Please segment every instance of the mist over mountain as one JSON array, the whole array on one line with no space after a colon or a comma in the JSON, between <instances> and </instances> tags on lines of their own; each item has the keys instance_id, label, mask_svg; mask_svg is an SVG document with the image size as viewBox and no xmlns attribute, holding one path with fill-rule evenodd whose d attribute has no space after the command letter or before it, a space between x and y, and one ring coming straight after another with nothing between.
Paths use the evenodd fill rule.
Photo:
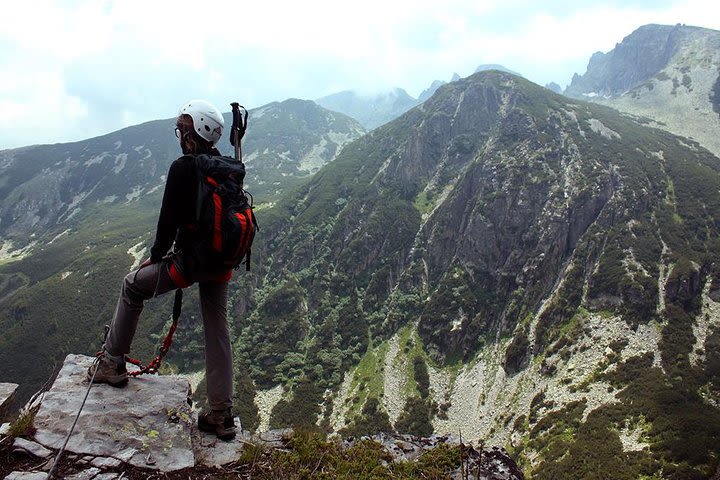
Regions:
<instances>
[{"instance_id":1,"label":"mist over mountain","mask_svg":"<svg viewBox=\"0 0 720 480\"><path fill-rule=\"evenodd\" d=\"M512 74L518 76L523 77L520 73L514 71L507 68L502 65L498 64L481 64L475 69L475 73L485 71L496 70Z\"/></svg>"},{"instance_id":2,"label":"mist over mountain","mask_svg":"<svg viewBox=\"0 0 720 480\"><path fill-rule=\"evenodd\" d=\"M387 92L368 96L351 91L345 91L323 97L315 100L319 105L330 110L341 112L355 119L362 124L364 128L370 130L390 121L416 105L418 101L401 88L396 88Z\"/></svg>"}]
</instances>

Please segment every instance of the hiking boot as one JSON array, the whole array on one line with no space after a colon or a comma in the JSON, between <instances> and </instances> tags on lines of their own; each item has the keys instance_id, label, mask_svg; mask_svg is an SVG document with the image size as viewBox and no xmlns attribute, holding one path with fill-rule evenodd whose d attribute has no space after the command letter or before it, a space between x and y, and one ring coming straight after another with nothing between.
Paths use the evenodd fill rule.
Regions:
<instances>
[{"instance_id":1,"label":"hiking boot","mask_svg":"<svg viewBox=\"0 0 720 480\"><path fill-rule=\"evenodd\" d=\"M125 362L122 360L119 362L113 358L106 352L102 352L99 356L98 361L89 367L87 374L88 381L92 379L94 373L94 383L106 383L115 387L124 387L128 382L128 377Z\"/></svg>"},{"instance_id":2,"label":"hiking boot","mask_svg":"<svg viewBox=\"0 0 720 480\"><path fill-rule=\"evenodd\" d=\"M201 431L213 433L220 439L226 441L234 439L236 435L236 430L234 420L232 416L231 409L229 409L219 411L213 410L208 413L201 413L198 417L198 427Z\"/></svg>"}]
</instances>

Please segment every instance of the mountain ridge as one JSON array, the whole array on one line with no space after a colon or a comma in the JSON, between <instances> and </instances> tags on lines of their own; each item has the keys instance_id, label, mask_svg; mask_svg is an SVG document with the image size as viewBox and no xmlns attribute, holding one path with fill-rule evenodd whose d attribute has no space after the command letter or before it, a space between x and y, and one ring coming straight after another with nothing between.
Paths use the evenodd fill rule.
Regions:
<instances>
[{"instance_id":1,"label":"mountain ridge","mask_svg":"<svg viewBox=\"0 0 720 480\"><path fill-rule=\"evenodd\" d=\"M711 302L704 292L715 291L713 258L717 243L714 222L704 215L719 206L720 160L695 142L641 126L608 108L562 97L522 79L499 72L486 72L440 87L431 99L347 146L337 159L274 211L266 229L267 243L260 253L265 269L257 307L244 322L237 347L259 391L284 383L285 391L269 415L271 427L296 421L349 430L382 413L398 428L462 427L468 437L512 443L521 454L543 458L524 466L541 478L560 478L581 462L577 452L562 460L544 448L560 439L562 428L549 428L554 419L576 425L572 440L562 440L570 450L596 447L590 431L611 432L611 427L663 408L672 408L676 419L657 419L679 439L710 445L719 419L717 410L707 411L706 424L691 440L679 419L695 415L665 403L662 386L638 388L652 377L683 371L692 381L681 388L694 410L705 404L694 386L715 384L706 357L690 357L694 347L716 336L718 319L713 316L697 339L674 337L703 316L694 306ZM629 472L640 472L642 457L679 472L710 471L715 461L705 455L690 460L673 447L670 461L652 430L645 437L651 453L635 455L633 443L607 433L618 449L586 468L612 471L613 457L623 458ZM617 401L628 396L644 406L644 414ZM642 363L647 371L633 380L626 375Z\"/></svg>"}]
</instances>

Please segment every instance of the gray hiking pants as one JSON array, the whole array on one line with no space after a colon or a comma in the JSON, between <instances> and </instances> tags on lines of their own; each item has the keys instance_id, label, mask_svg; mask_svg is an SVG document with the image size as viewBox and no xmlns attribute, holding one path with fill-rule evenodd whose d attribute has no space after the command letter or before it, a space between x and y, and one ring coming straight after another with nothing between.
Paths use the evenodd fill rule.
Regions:
<instances>
[{"instance_id":1,"label":"gray hiking pants","mask_svg":"<svg viewBox=\"0 0 720 480\"><path fill-rule=\"evenodd\" d=\"M199 293L204 330L205 344L207 395L210 408L217 410L223 410L232 407L232 354L227 319L228 283L215 281L201 276L189 280L199 283ZM104 346L110 355L119 356L130 352L130 348L145 301L155 295L159 295L178 288L168 273L172 260L166 259L161 262L150 265L130 273L125 277L109 332Z\"/></svg>"}]
</instances>

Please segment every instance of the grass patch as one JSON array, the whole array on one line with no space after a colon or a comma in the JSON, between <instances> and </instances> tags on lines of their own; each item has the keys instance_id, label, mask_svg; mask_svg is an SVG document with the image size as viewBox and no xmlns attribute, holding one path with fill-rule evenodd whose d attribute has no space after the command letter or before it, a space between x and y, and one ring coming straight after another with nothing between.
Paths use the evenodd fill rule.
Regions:
<instances>
[{"instance_id":1,"label":"grass patch","mask_svg":"<svg viewBox=\"0 0 720 480\"><path fill-rule=\"evenodd\" d=\"M350 402L350 408L347 414L347 418L352 418L360 415L363 406L369 397L379 398L383 395L384 387L384 362L388 351L389 345L389 341L384 341L376 347L369 348L358 364L353 374L350 391L357 392L353 398L348 399Z\"/></svg>"}]
</instances>

